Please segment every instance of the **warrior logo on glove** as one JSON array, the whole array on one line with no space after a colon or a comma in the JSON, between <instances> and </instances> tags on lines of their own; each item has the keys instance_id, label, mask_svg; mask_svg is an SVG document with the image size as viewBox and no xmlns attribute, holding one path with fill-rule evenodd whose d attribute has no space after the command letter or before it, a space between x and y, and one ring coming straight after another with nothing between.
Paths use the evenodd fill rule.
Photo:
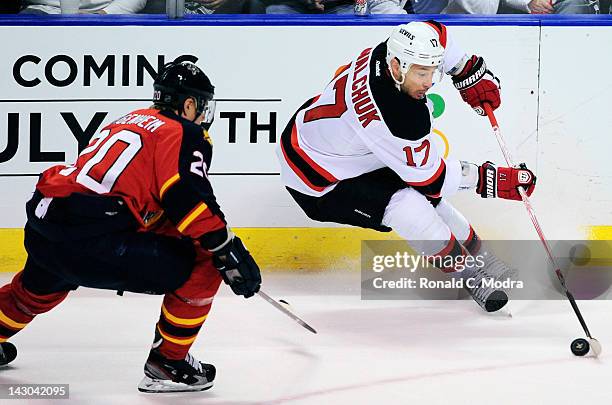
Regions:
<instances>
[{"instance_id":1,"label":"warrior logo on glove","mask_svg":"<svg viewBox=\"0 0 612 405\"><path fill-rule=\"evenodd\" d=\"M472 55L467 61L460 73L453 77L454 86L459 90L463 100L471 106L478 115L485 116L484 104L488 102L494 110L500 106L501 102L499 90L500 90L500 81L488 70L483 58Z\"/></svg>"},{"instance_id":2,"label":"warrior logo on glove","mask_svg":"<svg viewBox=\"0 0 612 405\"><path fill-rule=\"evenodd\" d=\"M535 188L536 178L534 174L528 169L524 163L516 167L501 167L497 168L492 162L485 162L479 169L479 179L476 191L483 198L493 198L497 197L512 200L522 200L518 188L520 187L524 188L528 196L531 196Z\"/></svg>"},{"instance_id":3,"label":"warrior logo on glove","mask_svg":"<svg viewBox=\"0 0 612 405\"><path fill-rule=\"evenodd\" d=\"M518 181L522 184L530 184L532 180L533 176L530 170L520 170L518 174Z\"/></svg>"}]
</instances>

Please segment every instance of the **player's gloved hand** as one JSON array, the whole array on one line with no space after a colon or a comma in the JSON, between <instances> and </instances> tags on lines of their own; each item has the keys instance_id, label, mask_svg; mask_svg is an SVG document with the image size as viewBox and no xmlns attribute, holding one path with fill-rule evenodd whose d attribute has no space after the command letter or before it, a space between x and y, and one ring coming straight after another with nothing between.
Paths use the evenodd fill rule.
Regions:
<instances>
[{"instance_id":1,"label":"player's gloved hand","mask_svg":"<svg viewBox=\"0 0 612 405\"><path fill-rule=\"evenodd\" d=\"M249 252L247 250L239 237L233 235L233 238L229 241L220 249L213 251L213 262L215 266L220 272L225 283L228 284L236 295L243 295L246 299L252 296L260 290L261 280L260 269Z\"/></svg>"},{"instance_id":2,"label":"player's gloved hand","mask_svg":"<svg viewBox=\"0 0 612 405\"><path fill-rule=\"evenodd\" d=\"M479 178L476 191L483 198L492 198L497 197L512 200L522 200L517 187L523 187L529 197L535 189L536 177L532 171L528 169L524 163L521 164L517 167L497 167L491 162L485 162L479 168Z\"/></svg>"},{"instance_id":3,"label":"player's gloved hand","mask_svg":"<svg viewBox=\"0 0 612 405\"><path fill-rule=\"evenodd\" d=\"M473 55L467 62L462 71L452 78L455 87L458 89L463 100L469 104L479 115L485 116L484 104L489 103L494 111L501 105L500 92L500 80L492 74L487 68L483 58Z\"/></svg>"}]
</instances>

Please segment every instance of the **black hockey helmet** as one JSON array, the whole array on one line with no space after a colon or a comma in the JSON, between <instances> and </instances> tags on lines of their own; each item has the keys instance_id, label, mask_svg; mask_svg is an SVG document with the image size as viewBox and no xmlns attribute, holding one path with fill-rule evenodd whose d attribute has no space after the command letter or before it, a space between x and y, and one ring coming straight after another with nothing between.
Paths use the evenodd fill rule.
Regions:
<instances>
[{"instance_id":1,"label":"black hockey helmet","mask_svg":"<svg viewBox=\"0 0 612 405\"><path fill-rule=\"evenodd\" d=\"M209 79L203 71L194 64L199 58L189 55L181 55L173 61L165 64L158 74L154 82L154 90L153 101L155 105L164 108L170 108L182 112L185 100L191 97L196 100L197 117L204 113L204 120L202 124L206 129L211 126L214 115L215 106L214 95L214 87Z\"/></svg>"}]
</instances>

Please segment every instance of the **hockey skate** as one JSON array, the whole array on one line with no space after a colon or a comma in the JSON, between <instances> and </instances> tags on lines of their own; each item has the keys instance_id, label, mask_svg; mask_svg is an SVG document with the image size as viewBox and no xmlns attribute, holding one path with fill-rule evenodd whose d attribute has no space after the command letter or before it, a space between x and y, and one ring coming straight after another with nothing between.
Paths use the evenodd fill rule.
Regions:
<instances>
[{"instance_id":1,"label":"hockey skate","mask_svg":"<svg viewBox=\"0 0 612 405\"><path fill-rule=\"evenodd\" d=\"M138 386L138 391L150 393L203 391L211 388L216 374L216 368L212 365L199 362L195 357L188 353L184 360L174 360L168 359L162 356L157 349L152 349L146 362L144 368L145 377L141 381Z\"/></svg>"},{"instance_id":2,"label":"hockey skate","mask_svg":"<svg viewBox=\"0 0 612 405\"><path fill-rule=\"evenodd\" d=\"M478 305L488 312L495 312L501 309L507 304L509 288L500 288L495 285L497 283L515 280L517 275L517 271L509 266L494 255L488 252L483 254L484 262L484 266L476 266L467 269L460 273L460 277L464 280L464 288L470 295Z\"/></svg>"},{"instance_id":3,"label":"hockey skate","mask_svg":"<svg viewBox=\"0 0 612 405\"><path fill-rule=\"evenodd\" d=\"M0 367L8 364L14 360L17 356L17 352L16 347L12 343L8 342L0 343Z\"/></svg>"}]
</instances>

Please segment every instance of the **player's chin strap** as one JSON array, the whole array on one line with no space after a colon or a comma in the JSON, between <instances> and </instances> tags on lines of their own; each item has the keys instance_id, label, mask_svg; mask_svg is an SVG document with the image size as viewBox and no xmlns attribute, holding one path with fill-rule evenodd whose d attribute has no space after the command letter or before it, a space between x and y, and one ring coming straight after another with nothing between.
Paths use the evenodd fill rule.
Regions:
<instances>
[{"instance_id":1,"label":"player's chin strap","mask_svg":"<svg viewBox=\"0 0 612 405\"><path fill-rule=\"evenodd\" d=\"M406 74L408 72L403 72L400 67L400 69L401 81L398 81L395 77L392 70L390 65L388 65L388 69L393 80L395 84L396 89L399 91L401 91L401 87L400 86L404 83Z\"/></svg>"}]
</instances>

